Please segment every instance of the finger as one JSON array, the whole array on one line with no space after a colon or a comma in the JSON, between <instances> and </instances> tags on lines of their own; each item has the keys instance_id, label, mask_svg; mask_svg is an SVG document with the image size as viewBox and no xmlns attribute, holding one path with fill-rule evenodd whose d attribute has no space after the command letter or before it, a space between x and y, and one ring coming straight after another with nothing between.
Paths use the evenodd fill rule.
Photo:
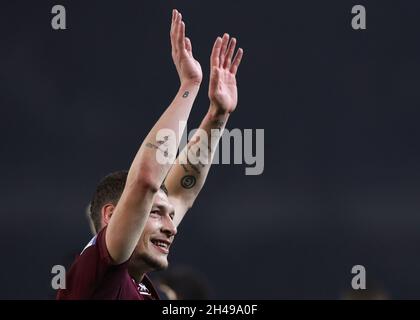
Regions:
<instances>
[{"instance_id":1,"label":"finger","mask_svg":"<svg viewBox=\"0 0 420 320\"><path fill-rule=\"evenodd\" d=\"M219 56L220 62L220 66L222 66L224 65L225 57L226 52L228 43L229 41L229 34L225 33L222 39L222 44L220 54L220 58Z\"/></svg>"},{"instance_id":2,"label":"finger","mask_svg":"<svg viewBox=\"0 0 420 320\"><path fill-rule=\"evenodd\" d=\"M231 67L230 70L235 76L236 74L242 59L243 55L243 49L241 48L239 48L236 54Z\"/></svg>"},{"instance_id":3,"label":"finger","mask_svg":"<svg viewBox=\"0 0 420 320\"><path fill-rule=\"evenodd\" d=\"M187 36L185 39L185 47L187 51L191 54L192 54L192 45L190 40Z\"/></svg>"},{"instance_id":4,"label":"finger","mask_svg":"<svg viewBox=\"0 0 420 320\"><path fill-rule=\"evenodd\" d=\"M229 69L230 69L234 52L235 51L236 43L236 39L234 38L232 38L229 44L229 46L226 55L225 62L223 67Z\"/></svg>"},{"instance_id":5,"label":"finger","mask_svg":"<svg viewBox=\"0 0 420 320\"><path fill-rule=\"evenodd\" d=\"M177 43L179 50L183 50L185 47L185 24L182 20L180 23L180 25L178 35Z\"/></svg>"},{"instance_id":6,"label":"finger","mask_svg":"<svg viewBox=\"0 0 420 320\"><path fill-rule=\"evenodd\" d=\"M218 36L214 44L211 55L211 66L218 67L219 67L219 59L221 47L222 39L219 37Z\"/></svg>"},{"instance_id":7,"label":"finger","mask_svg":"<svg viewBox=\"0 0 420 320\"><path fill-rule=\"evenodd\" d=\"M179 29L180 25L179 21L180 13L176 11L175 14L174 20L173 35L172 33L173 48L176 52L177 51L179 50L177 41L178 37Z\"/></svg>"},{"instance_id":8,"label":"finger","mask_svg":"<svg viewBox=\"0 0 420 320\"><path fill-rule=\"evenodd\" d=\"M183 48L181 47L180 49L179 44L179 37L181 25L182 17L181 13L177 12L174 23L175 24L174 33L174 43L177 50L179 50ZM183 47L183 44L182 45Z\"/></svg>"},{"instance_id":9,"label":"finger","mask_svg":"<svg viewBox=\"0 0 420 320\"><path fill-rule=\"evenodd\" d=\"M173 11L172 9L172 15L171 24L170 35L171 45L173 48L174 44L174 31L175 19L177 12L177 11L175 8Z\"/></svg>"},{"instance_id":10,"label":"finger","mask_svg":"<svg viewBox=\"0 0 420 320\"><path fill-rule=\"evenodd\" d=\"M175 18L177 13L177 10L175 9L172 10L171 26L171 30L173 30Z\"/></svg>"}]
</instances>

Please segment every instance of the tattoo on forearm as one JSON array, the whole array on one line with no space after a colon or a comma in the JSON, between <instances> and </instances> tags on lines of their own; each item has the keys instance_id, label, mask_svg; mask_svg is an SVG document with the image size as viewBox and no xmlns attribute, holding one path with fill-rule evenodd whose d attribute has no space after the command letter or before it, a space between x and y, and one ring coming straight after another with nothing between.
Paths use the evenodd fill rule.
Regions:
<instances>
[{"instance_id":1,"label":"tattoo on forearm","mask_svg":"<svg viewBox=\"0 0 420 320\"><path fill-rule=\"evenodd\" d=\"M159 146L164 144L169 140L169 136L166 136L162 139L164 140L158 140L157 143Z\"/></svg>"},{"instance_id":2,"label":"tattoo on forearm","mask_svg":"<svg viewBox=\"0 0 420 320\"><path fill-rule=\"evenodd\" d=\"M181 180L181 186L186 189L190 189L194 187L196 183L196 179L195 177L191 175L186 175L188 176L184 176Z\"/></svg>"},{"instance_id":3,"label":"tattoo on forearm","mask_svg":"<svg viewBox=\"0 0 420 320\"><path fill-rule=\"evenodd\" d=\"M187 98L189 95L189 91L185 91L182 97L185 98Z\"/></svg>"},{"instance_id":4,"label":"tattoo on forearm","mask_svg":"<svg viewBox=\"0 0 420 320\"><path fill-rule=\"evenodd\" d=\"M187 156L187 161L191 168L199 174L200 174L200 170L198 169L196 165L192 164L188 157Z\"/></svg>"},{"instance_id":5,"label":"tattoo on forearm","mask_svg":"<svg viewBox=\"0 0 420 320\"><path fill-rule=\"evenodd\" d=\"M181 165L185 172L189 172L189 171L185 164L181 164Z\"/></svg>"},{"instance_id":6,"label":"tattoo on forearm","mask_svg":"<svg viewBox=\"0 0 420 320\"><path fill-rule=\"evenodd\" d=\"M169 153L168 148L164 150L163 150L159 147L161 146L168 140L168 136L165 136L164 139L164 141L160 140L161 141L157 141L157 145L152 143L146 143L146 147L153 149L158 150L162 152L163 152L164 157L168 158L169 157Z\"/></svg>"},{"instance_id":7,"label":"tattoo on forearm","mask_svg":"<svg viewBox=\"0 0 420 320\"><path fill-rule=\"evenodd\" d=\"M146 146L147 147L153 149L159 149L159 147L151 143L147 143Z\"/></svg>"},{"instance_id":8,"label":"tattoo on forearm","mask_svg":"<svg viewBox=\"0 0 420 320\"><path fill-rule=\"evenodd\" d=\"M218 120L214 120L214 125L215 123L216 128L220 130L223 126L224 125L224 121Z\"/></svg>"},{"instance_id":9,"label":"tattoo on forearm","mask_svg":"<svg viewBox=\"0 0 420 320\"><path fill-rule=\"evenodd\" d=\"M207 142L206 144L202 143L201 146L195 152L191 150L191 147L199 143L200 141L200 136L198 136L191 140L189 144L189 148L190 152L188 152L188 156L191 157L195 157L193 158L198 159L200 158L202 150L202 149L207 147L208 151L211 152L211 147L210 143ZM188 160L191 158L187 158L188 164L198 173L200 173L196 166L195 166ZM198 160L198 165L203 168L205 167L205 163L204 165L200 160Z\"/></svg>"}]
</instances>

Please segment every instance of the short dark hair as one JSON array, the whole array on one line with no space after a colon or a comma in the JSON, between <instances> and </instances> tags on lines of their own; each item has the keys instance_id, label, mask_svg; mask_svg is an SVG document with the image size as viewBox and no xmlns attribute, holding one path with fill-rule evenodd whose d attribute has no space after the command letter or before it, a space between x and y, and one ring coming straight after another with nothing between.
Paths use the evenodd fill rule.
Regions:
<instances>
[{"instance_id":1,"label":"short dark hair","mask_svg":"<svg viewBox=\"0 0 420 320\"><path fill-rule=\"evenodd\" d=\"M101 220L102 222L101 212L102 208L105 204L110 203L116 206L121 196L125 186L128 174L128 170L121 170L109 174L102 179L97 186L89 207L89 217L97 234L101 230L102 226ZM164 191L167 196L168 192L164 184L159 188Z\"/></svg>"},{"instance_id":2,"label":"short dark hair","mask_svg":"<svg viewBox=\"0 0 420 320\"><path fill-rule=\"evenodd\" d=\"M89 211L90 217L96 232L100 231L102 226L101 223L102 218L101 213L102 207L107 203L112 203L115 207L124 189L128 173L129 172L125 170L121 170L107 175L100 181L92 198Z\"/></svg>"}]
</instances>

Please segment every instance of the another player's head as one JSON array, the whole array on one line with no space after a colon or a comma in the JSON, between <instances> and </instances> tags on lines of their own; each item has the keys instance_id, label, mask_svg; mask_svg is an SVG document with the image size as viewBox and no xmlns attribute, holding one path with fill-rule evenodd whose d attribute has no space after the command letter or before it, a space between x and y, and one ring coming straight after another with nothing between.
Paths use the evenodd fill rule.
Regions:
<instances>
[{"instance_id":1,"label":"another player's head","mask_svg":"<svg viewBox=\"0 0 420 320\"><path fill-rule=\"evenodd\" d=\"M166 188L162 185L160 189L155 195L153 205L142 234L140 238L130 262L131 268L140 268L143 270L158 270L165 269L168 265L167 256L169 252L169 248L177 231L173 221L174 209L169 200ZM108 175L101 180L97 187L89 208L89 212L88 216L95 234L108 224L124 189L128 173L127 171L118 171Z\"/></svg>"},{"instance_id":2,"label":"another player's head","mask_svg":"<svg viewBox=\"0 0 420 320\"><path fill-rule=\"evenodd\" d=\"M204 275L190 266L176 266L169 269L162 273L155 274L153 279L158 289L162 294L162 296L170 300L207 300L210 296L210 288L207 280Z\"/></svg>"}]
</instances>

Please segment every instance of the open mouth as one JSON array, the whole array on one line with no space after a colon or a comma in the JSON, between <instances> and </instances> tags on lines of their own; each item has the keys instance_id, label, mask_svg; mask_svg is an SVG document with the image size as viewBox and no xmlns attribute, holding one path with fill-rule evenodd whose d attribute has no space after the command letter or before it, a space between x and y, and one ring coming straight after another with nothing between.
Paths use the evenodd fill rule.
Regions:
<instances>
[{"instance_id":1,"label":"open mouth","mask_svg":"<svg viewBox=\"0 0 420 320\"><path fill-rule=\"evenodd\" d=\"M166 254L170 253L169 252L169 248L171 243L169 241L157 239L151 239L152 244L160 251Z\"/></svg>"}]
</instances>

